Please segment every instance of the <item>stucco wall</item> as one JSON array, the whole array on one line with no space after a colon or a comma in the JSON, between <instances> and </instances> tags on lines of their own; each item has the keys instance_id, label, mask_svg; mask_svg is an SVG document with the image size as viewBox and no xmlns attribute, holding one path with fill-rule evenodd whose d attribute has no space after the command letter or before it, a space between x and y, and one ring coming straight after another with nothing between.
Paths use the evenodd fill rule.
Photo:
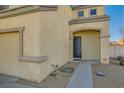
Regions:
<instances>
[{"instance_id":1,"label":"stucco wall","mask_svg":"<svg viewBox=\"0 0 124 93\"><path fill-rule=\"evenodd\" d=\"M104 7L105 6L96 6L94 7L86 8L73 11L73 18L77 18L78 16L78 12L80 11L84 11L84 16L82 17L89 17L93 15L90 15L90 10L92 9L96 9L97 11L97 16L104 15L105 14Z\"/></svg>"},{"instance_id":2,"label":"stucco wall","mask_svg":"<svg viewBox=\"0 0 124 93\"><path fill-rule=\"evenodd\" d=\"M93 30L99 30L100 32L100 37L99 35L100 39L100 62L103 63L108 64L109 62L109 36L108 38L109 34L109 22L107 21L102 21L100 22L85 23L75 24L70 25L70 33L83 30L90 30L88 29ZM71 51L74 51L73 50L71 46ZM72 56L72 52L71 52L71 56ZM69 44L72 45L72 44L73 43ZM72 43L72 40L71 41Z\"/></svg>"},{"instance_id":3,"label":"stucco wall","mask_svg":"<svg viewBox=\"0 0 124 93\"><path fill-rule=\"evenodd\" d=\"M38 25L39 23L39 12L35 12L35 13L26 14L24 15L18 16L2 19L0 19L0 29L11 28L19 27L24 26L25 28L24 32L23 33L23 55L26 56L39 56L40 54L40 44L39 39L40 41L40 35L39 33L40 29L40 25ZM5 70L0 70L1 73L3 73L16 76L30 80L34 80L38 81L39 71L39 63L27 62L19 62L19 60L15 59L14 55L11 59L11 61L8 60L5 65L2 65L2 68ZM16 41L8 40L10 41L7 41L10 46L12 45L10 44L15 45ZM0 56L0 63L1 65L4 61L5 62L3 58L5 56ZM15 70L10 70L9 66L10 62L12 62L13 60L13 64L12 68ZM20 49L17 49L18 47L16 47L15 50L13 48L10 52L9 50L8 53L14 51L12 52L16 52ZM10 38L8 37L12 37L12 35L8 36L10 35L5 34L5 37ZM15 37L15 39L20 39L17 36L13 36L13 38ZM0 46L1 48L5 46ZM18 44L16 44L16 46L18 46ZM9 57L5 58L8 59L8 58ZM35 16L35 21L34 19ZM12 73L9 73L10 72Z\"/></svg>"},{"instance_id":4,"label":"stucco wall","mask_svg":"<svg viewBox=\"0 0 124 93\"><path fill-rule=\"evenodd\" d=\"M21 7L26 5L9 5L9 9Z\"/></svg>"},{"instance_id":5,"label":"stucco wall","mask_svg":"<svg viewBox=\"0 0 124 93\"><path fill-rule=\"evenodd\" d=\"M59 66L64 64L69 61L69 25L68 23L70 19L71 21L71 16L72 16L71 12L71 8L68 6L58 6L57 11L45 12L41 12L40 17L41 18L40 21L40 36L41 34L40 39L40 48L41 46L40 51L41 55L48 55L48 61L45 63L40 65L40 77L42 77L45 78L47 73L47 76L49 73L53 71L53 69L52 64L56 65L60 65ZM43 78L39 78L41 79Z\"/></svg>"},{"instance_id":6,"label":"stucco wall","mask_svg":"<svg viewBox=\"0 0 124 93\"><path fill-rule=\"evenodd\" d=\"M13 69L11 74L9 70L9 60L6 64L1 66L5 69L1 70L1 73L9 74L10 75L19 76L19 77L34 81L40 81L47 77L54 69L53 70L52 64L57 65L62 65L69 61L69 26L68 22L71 20L72 14L71 8L68 6L58 6L57 11L45 11L35 12L28 14L17 16L12 17L3 19L0 20L0 29L11 28L13 28L23 26L25 27L25 29L23 33L23 56L42 56L47 55L48 57L48 61L40 63L32 62L24 62L17 60L17 56L13 56L12 58L13 64ZM16 52L19 50L17 46L16 50L12 49L12 50ZM2 63L3 61L4 63L3 56L0 57ZM16 40L14 43L12 40L7 41L15 44ZM17 38L19 37L17 36L16 36ZM5 50L4 48L3 52ZM16 62L15 60L16 58Z\"/></svg>"},{"instance_id":7,"label":"stucco wall","mask_svg":"<svg viewBox=\"0 0 124 93\"><path fill-rule=\"evenodd\" d=\"M93 29L100 29L100 36L108 35L108 21L104 22L100 22L88 23L72 25L70 25L70 27L68 22L72 19L73 14L71 9L70 6L58 6L57 11L45 11L33 12L28 14L20 15L12 17L1 19L0 20L0 29L11 28L20 27L24 25L25 29L23 33L23 56L42 56L47 55L48 57L48 61L40 63L32 62L26 62L17 60L17 56L16 53L18 54L19 49L18 46L18 42L19 36L18 38L18 33L10 33L0 34L0 43L3 45L10 46L8 45L12 44L16 46L16 48L12 47L8 47L2 48L5 46L0 46L1 51L6 53L7 59L9 58L9 52L14 51L13 56L12 56L10 61L6 61L4 57L5 56L1 54L0 59L0 64L2 64L0 69L0 73L3 73L11 75L18 76L22 78L34 81L40 81L47 77L54 69L53 70L52 64L57 65L62 65L68 61L71 60L71 55L70 39L70 31L75 31ZM108 38L101 38L100 43L101 48L100 52L101 62L104 63L108 63L108 42L109 42ZM11 50L12 51L7 51L7 50ZM10 62L12 63L10 66ZM12 70L9 69L12 68Z\"/></svg>"},{"instance_id":8,"label":"stucco wall","mask_svg":"<svg viewBox=\"0 0 124 93\"><path fill-rule=\"evenodd\" d=\"M82 58L80 59L87 60L100 60L100 53L99 49L100 51L100 47L99 32L97 31L79 31L81 32L77 32L73 33L73 36L81 36L81 38L82 42L81 40L82 46Z\"/></svg>"},{"instance_id":9,"label":"stucco wall","mask_svg":"<svg viewBox=\"0 0 124 93\"><path fill-rule=\"evenodd\" d=\"M124 57L124 46L122 45L110 45L109 48L110 48L109 52L109 56L112 57L116 58L116 57L120 56Z\"/></svg>"}]
</instances>

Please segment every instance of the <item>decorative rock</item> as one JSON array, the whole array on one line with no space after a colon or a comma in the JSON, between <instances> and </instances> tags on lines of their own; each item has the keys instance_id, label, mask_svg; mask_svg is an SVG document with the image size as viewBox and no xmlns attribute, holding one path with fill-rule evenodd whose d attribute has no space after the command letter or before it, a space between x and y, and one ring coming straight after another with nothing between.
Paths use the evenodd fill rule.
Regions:
<instances>
[{"instance_id":1,"label":"decorative rock","mask_svg":"<svg viewBox=\"0 0 124 93\"><path fill-rule=\"evenodd\" d=\"M96 75L99 76L104 76L106 75L102 72L96 72Z\"/></svg>"},{"instance_id":2,"label":"decorative rock","mask_svg":"<svg viewBox=\"0 0 124 93\"><path fill-rule=\"evenodd\" d=\"M62 77L58 75L56 75L55 78L61 79Z\"/></svg>"},{"instance_id":3,"label":"decorative rock","mask_svg":"<svg viewBox=\"0 0 124 93\"><path fill-rule=\"evenodd\" d=\"M62 68L58 69L62 72L71 73L74 71L74 68L64 67L66 68Z\"/></svg>"}]
</instances>

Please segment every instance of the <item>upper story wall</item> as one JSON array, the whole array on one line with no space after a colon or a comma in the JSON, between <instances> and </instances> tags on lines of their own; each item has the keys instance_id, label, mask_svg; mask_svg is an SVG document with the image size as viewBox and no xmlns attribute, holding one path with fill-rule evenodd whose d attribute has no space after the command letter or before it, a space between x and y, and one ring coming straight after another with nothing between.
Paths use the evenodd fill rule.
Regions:
<instances>
[{"instance_id":1,"label":"upper story wall","mask_svg":"<svg viewBox=\"0 0 124 93\"><path fill-rule=\"evenodd\" d=\"M78 6L73 9L71 9L71 11L66 12L69 16L71 14L72 15L72 19L75 18L87 17L96 16L105 15L104 6L102 5L81 5L83 6ZM16 8L22 7L27 5L8 5L4 6L6 5L1 5L0 7L1 9L0 10L3 10ZM96 10L96 15L91 15L91 11L94 10ZM79 16L81 15L78 13L83 13L83 16Z\"/></svg>"},{"instance_id":2,"label":"upper story wall","mask_svg":"<svg viewBox=\"0 0 124 93\"><path fill-rule=\"evenodd\" d=\"M87 17L96 16L98 16L105 15L104 6L102 5L88 5L90 6L85 6L77 7L73 9L73 18ZM94 10L96 10L96 15L91 15L91 11ZM83 16L78 16L80 15L79 12L83 12Z\"/></svg>"}]
</instances>

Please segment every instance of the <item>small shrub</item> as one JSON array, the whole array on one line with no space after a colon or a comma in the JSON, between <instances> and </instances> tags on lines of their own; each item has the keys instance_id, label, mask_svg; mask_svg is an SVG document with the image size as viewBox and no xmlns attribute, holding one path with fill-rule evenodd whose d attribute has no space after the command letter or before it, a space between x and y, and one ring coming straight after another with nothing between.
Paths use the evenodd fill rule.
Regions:
<instances>
[{"instance_id":1,"label":"small shrub","mask_svg":"<svg viewBox=\"0 0 124 93\"><path fill-rule=\"evenodd\" d=\"M119 61L120 61L124 58L122 56L118 56L117 59Z\"/></svg>"},{"instance_id":2,"label":"small shrub","mask_svg":"<svg viewBox=\"0 0 124 93\"><path fill-rule=\"evenodd\" d=\"M123 57L120 61L120 65L124 66L124 59Z\"/></svg>"}]
</instances>

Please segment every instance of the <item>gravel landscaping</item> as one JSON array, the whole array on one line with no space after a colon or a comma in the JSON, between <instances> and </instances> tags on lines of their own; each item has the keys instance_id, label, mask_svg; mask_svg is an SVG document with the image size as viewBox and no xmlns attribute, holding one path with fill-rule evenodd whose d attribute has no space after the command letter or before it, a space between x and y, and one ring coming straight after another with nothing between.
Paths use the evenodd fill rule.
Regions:
<instances>
[{"instance_id":1,"label":"gravel landscaping","mask_svg":"<svg viewBox=\"0 0 124 93\"><path fill-rule=\"evenodd\" d=\"M68 62L68 63L59 68L59 70L57 70L57 76L52 76L50 75L44 80L39 83L26 80L22 79L20 79L17 81L16 82L16 83L29 86L40 88L62 88L66 87L74 71L78 65L80 63L76 63Z\"/></svg>"},{"instance_id":2,"label":"gravel landscaping","mask_svg":"<svg viewBox=\"0 0 124 93\"><path fill-rule=\"evenodd\" d=\"M115 64L104 65L102 64L93 64L92 67L93 83L93 87L98 88L124 88L124 66L122 66ZM98 76L97 77L96 72L102 72L106 75L104 76Z\"/></svg>"}]
</instances>

